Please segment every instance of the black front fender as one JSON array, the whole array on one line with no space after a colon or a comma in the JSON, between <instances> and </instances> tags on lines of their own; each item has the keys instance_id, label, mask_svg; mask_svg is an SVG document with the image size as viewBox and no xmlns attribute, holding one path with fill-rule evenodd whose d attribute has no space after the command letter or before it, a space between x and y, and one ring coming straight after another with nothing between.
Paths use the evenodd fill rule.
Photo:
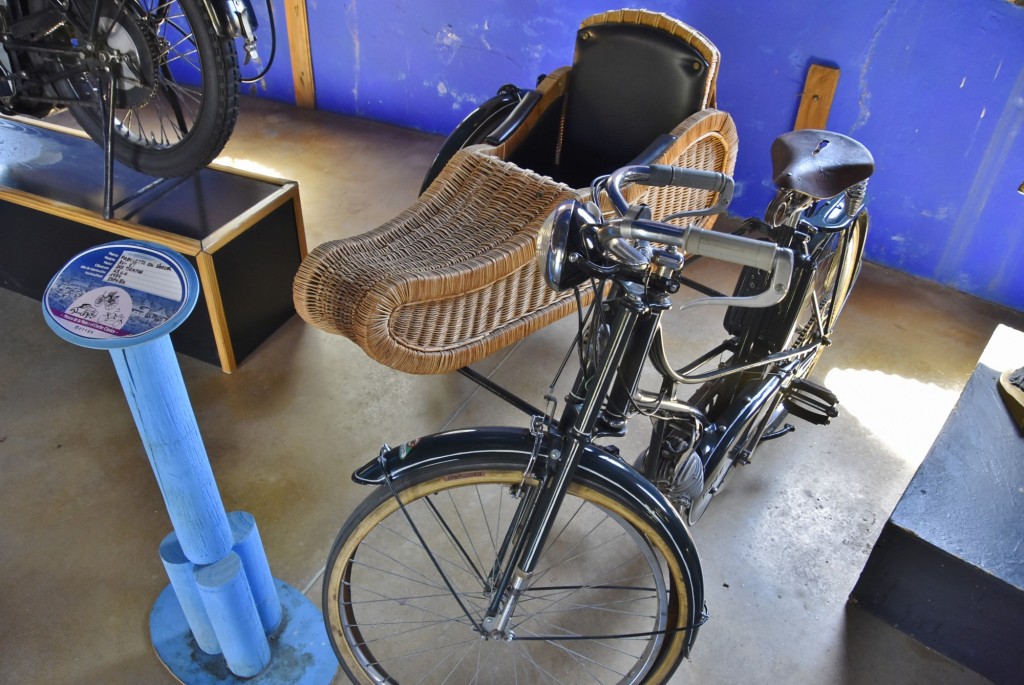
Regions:
<instances>
[{"instance_id":1,"label":"black front fender","mask_svg":"<svg viewBox=\"0 0 1024 685\"><path fill-rule=\"evenodd\" d=\"M699 556L686 525L676 509L650 482L619 458L593 445L587 445L576 473L591 485L611 493L624 502L629 503L654 526L663 531L688 580L690 616L689 624L695 628L688 633L687 652L692 645L704 614L703 581ZM388 479L397 480L430 466L450 463L472 455L502 455L525 464L532 452L535 442L534 436L526 429L489 427L458 430L422 437L386 451L354 472L353 481L369 485L382 485ZM539 456L544 460L551 443L545 439Z\"/></svg>"}]
</instances>

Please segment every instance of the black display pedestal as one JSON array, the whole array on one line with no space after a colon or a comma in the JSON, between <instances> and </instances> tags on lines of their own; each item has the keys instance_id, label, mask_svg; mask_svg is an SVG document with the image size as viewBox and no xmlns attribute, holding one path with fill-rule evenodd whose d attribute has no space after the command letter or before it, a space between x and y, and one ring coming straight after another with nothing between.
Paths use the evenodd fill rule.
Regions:
<instances>
[{"instance_id":1,"label":"black display pedestal","mask_svg":"<svg viewBox=\"0 0 1024 685\"><path fill-rule=\"evenodd\" d=\"M292 280L306 250L297 183L214 167L204 168L192 176L162 181L117 208L109 221L103 218L103 152L93 141L70 132L0 118L0 286L40 300L48 282L70 258L92 246L124 237L156 243L177 251L196 267L204 294L190 319L171 335L176 350L231 371L267 337L294 314L291 295ZM114 177L114 201L131 197L154 183L154 179L117 164Z\"/></svg>"},{"instance_id":2,"label":"black display pedestal","mask_svg":"<svg viewBox=\"0 0 1024 685\"><path fill-rule=\"evenodd\" d=\"M850 599L934 650L999 683L1024 683L1024 491L1024 439L996 388L1000 372L1024 365L1024 333L999 325L942 430L883 529Z\"/></svg>"}]
</instances>

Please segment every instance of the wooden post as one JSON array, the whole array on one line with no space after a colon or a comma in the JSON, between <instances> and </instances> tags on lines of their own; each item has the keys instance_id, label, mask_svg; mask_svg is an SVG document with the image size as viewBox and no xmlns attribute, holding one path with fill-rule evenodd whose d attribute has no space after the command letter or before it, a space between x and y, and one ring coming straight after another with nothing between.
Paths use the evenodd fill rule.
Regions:
<instances>
[{"instance_id":1,"label":"wooden post","mask_svg":"<svg viewBox=\"0 0 1024 685\"><path fill-rule=\"evenodd\" d=\"M291 59L296 103L298 107L311 108L316 108L315 83L309 37L308 20L305 0L285 0L287 32Z\"/></svg>"},{"instance_id":2,"label":"wooden post","mask_svg":"<svg viewBox=\"0 0 1024 685\"><path fill-rule=\"evenodd\" d=\"M840 74L840 69L818 65L810 65L796 119L794 130L805 129L827 129L827 122Z\"/></svg>"},{"instance_id":3,"label":"wooden post","mask_svg":"<svg viewBox=\"0 0 1024 685\"><path fill-rule=\"evenodd\" d=\"M231 551L233 544L231 529L189 399L169 334L146 343L109 350L162 494L179 543L188 559L197 564L209 564L220 560Z\"/></svg>"},{"instance_id":4,"label":"wooden post","mask_svg":"<svg viewBox=\"0 0 1024 685\"><path fill-rule=\"evenodd\" d=\"M225 659L232 673L243 678L250 678L261 673L271 662L271 652L242 562L236 553L230 552L226 557L212 564L197 567L194 574L199 593L217 637Z\"/></svg>"}]
</instances>

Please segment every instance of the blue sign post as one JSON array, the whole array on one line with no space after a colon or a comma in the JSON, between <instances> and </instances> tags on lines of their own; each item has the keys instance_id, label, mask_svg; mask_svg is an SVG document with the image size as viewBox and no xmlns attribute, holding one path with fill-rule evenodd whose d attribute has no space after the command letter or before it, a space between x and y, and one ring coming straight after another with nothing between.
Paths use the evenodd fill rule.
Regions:
<instances>
[{"instance_id":1,"label":"blue sign post","mask_svg":"<svg viewBox=\"0 0 1024 685\"><path fill-rule=\"evenodd\" d=\"M109 350L169 513L174 530L160 544L160 556L171 582L160 595L150 617L151 636L158 655L176 678L190 685L230 682L328 684L337 670L337 661L330 647L320 613L299 591L272 577L254 518L246 512L225 512L169 336L190 314L200 293L194 268L176 253L151 244L127 240L100 245L76 256L54 277L43 296L44 319L59 337L79 346Z\"/></svg>"}]
</instances>

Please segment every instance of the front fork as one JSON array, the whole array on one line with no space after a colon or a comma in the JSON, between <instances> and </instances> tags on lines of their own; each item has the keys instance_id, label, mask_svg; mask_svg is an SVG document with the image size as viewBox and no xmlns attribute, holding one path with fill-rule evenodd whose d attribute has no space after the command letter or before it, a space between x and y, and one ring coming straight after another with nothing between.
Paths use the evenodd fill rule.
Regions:
<instances>
[{"instance_id":1,"label":"front fork","mask_svg":"<svg viewBox=\"0 0 1024 685\"><path fill-rule=\"evenodd\" d=\"M256 46L257 41L256 32L258 25L257 18L250 0L200 0L210 18L213 25L219 36L231 39L242 38L246 54L245 63L258 58Z\"/></svg>"},{"instance_id":2,"label":"front fork","mask_svg":"<svg viewBox=\"0 0 1024 685\"><path fill-rule=\"evenodd\" d=\"M509 624L519 599L536 569L541 554L585 448L589 444L604 398L608 395L621 361L628 347L638 319L645 308L639 298L626 294L612 322L611 333L595 375L587 379L587 390L581 402L566 408L567 426L563 427L560 438L550 450L546 464L546 472L539 482L537 496L521 502L520 509L525 511L525 525L522 535L515 536L515 526L510 527L508 535L515 537L514 543L508 537L505 544L513 548L509 561L496 587L483 622L486 637L510 639Z\"/></svg>"}]
</instances>

